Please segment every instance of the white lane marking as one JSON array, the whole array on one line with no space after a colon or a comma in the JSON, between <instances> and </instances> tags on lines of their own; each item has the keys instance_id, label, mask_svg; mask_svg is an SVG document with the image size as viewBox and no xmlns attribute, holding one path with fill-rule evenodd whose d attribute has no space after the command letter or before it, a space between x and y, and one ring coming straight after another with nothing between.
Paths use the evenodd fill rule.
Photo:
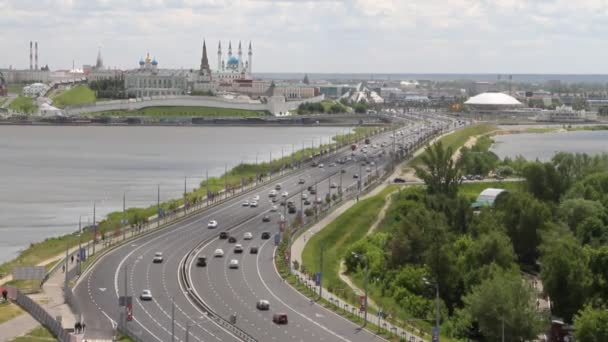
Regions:
<instances>
[{"instance_id":1,"label":"white lane marking","mask_svg":"<svg viewBox=\"0 0 608 342\"><path fill-rule=\"evenodd\" d=\"M102 314L111 322L113 330L114 329L117 327L117 324L108 314L107 315L105 311L101 310Z\"/></svg>"},{"instance_id":2,"label":"white lane marking","mask_svg":"<svg viewBox=\"0 0 608 342\"><path fill-rule=\"evenodd\" d=\"M306 315L298 311L286 303L273 292L268 286L262 277L259 266L259 255L262 253L259 253L256 258L256 265L258 276L264 286L273 297L281 303L292 311L308 321L343 341L347 341L350 342L350 340L334 332L326 327L322 325L310 318ZM263 248L270 240L268 240L260 247L260 252ZM275 254L273 250L273 265L274 263Z\"/></svg>"}]
</instances>

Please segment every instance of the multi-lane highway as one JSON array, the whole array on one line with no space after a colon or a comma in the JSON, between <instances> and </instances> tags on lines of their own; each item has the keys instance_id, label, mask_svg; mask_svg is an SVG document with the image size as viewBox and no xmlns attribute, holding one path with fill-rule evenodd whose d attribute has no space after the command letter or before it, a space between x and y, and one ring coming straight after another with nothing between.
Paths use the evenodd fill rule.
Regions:
<instances>
[{"instance_id":1,"label":"multi-lane highway","mask_svg":"<svg viewBox=\"0 0 608 342\"><path fill-rule=\"evenodd\" d=\"M334 163L352 154L346 149L325 158L323 167L306 167L246 194L230 199L223 203L118 248L105 256L88 272L79 279L75 294L87 328L86 338L108 338L119 319L118 295L133 295L133 321L128 323L129 331L144 341L172 341L185 341L188 330L188 341L237 341L241 339L208 317L187 294L179 275L179 269L187 254L193 251L185 268L194 293L219 315L225 318L235 314L237 327L259 341L369 341L380 339L372 333L359 329L356 325L308 300L280 279L272 261L275 246L273 236L278 229L278 221L283 213L291 220L295 215L286 213L277 200L278 212L271 211L271 203L268 193L280 182L279 200L282 192L287 191L286 199L295 201L297 210L308 207L299 199L309 185L316 185L317 197L324 199L327 192L337 193L329 184L342 182L342 188L356 188L355 174L362 177L382 169L389 161L397 137L390 132L372 139L372 144L377 144L376 148L368 147L366 154L376 156L373 160L376 165L361 166L362 152L355 152L355 159L342 164ZM421 120L405 129L399 139L404 146L412 143L434 129L453 128L453 122L440 120L428 121ZM272 322L272 315L277 312L286 313L289 319L288 325L277 325ZM256 308L256 302L262 299L270 301L270 311L261 311ZM233 243L217 238L221 231L227 231L238 240ZM139 300L143 289L151 290L152 300ZM244 200L251 201L256 196L260 196L256 208L243 205ZM207 266L201 267L196 265L197 256L207 256ZM211 219L218 222L218 228L210 229L206 226ZM156 253L162 253L163 262L152 263ZM214 251L219 248L223 249L224 257L214 257ZM234 253L235 244L243 245L243 253ZM228 268L232 259L238 260L238 268ZM271 239L262 239L261 234L266 231L271 233ZM258 254L250 254L250 247L258 247ZM245 232L252 233L252 239L244 240ZM270 222L262 222L265 215L270 215ZM315 195L308 195L314 201Z\"/></svg>"}]
</instances>

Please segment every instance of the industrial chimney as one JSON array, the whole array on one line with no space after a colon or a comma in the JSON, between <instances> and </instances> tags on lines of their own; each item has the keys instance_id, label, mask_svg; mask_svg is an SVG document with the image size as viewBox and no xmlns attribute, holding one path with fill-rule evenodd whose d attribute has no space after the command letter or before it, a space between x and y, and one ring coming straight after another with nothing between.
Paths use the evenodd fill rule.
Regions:
<instances>
[{"instance_id":1,"label":"industrial chimney","mask_svg":"<svg viewBox=\"0 0 608 342\"><path fill-rule=\"evenodd\" d=\"M33 47L33 43L34 42L30 41L30 56L29 54L30 62L30 70L34 69L33 68L33 55L32 51Z\"/></svg>"},{"instance_id":2,"label":"industrial chimney","mask_svg":"<svg viewBox=\"0 0 608 342\"><path fill-rule=\"evenodd\" d=\"M38 70L38 42L35 42L35 70Z\"/></svg>"}]
</instances>

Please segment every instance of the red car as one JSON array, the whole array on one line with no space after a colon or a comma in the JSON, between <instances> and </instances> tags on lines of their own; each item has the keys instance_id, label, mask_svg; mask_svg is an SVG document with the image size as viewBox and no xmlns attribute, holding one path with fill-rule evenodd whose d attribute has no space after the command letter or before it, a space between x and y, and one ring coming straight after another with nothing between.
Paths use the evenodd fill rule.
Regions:
<instances>
[{"instance_id":1,"label":"red car","mask_svg":"<svg viewBox=\"0 0 608 342\"><path fill-rule=\"evenodd\" d=\"M283 313L278 313L273 315L273 322L280 325L289 323L288 322L288 319L287 314Z\"/></svg>"}]
</instances>

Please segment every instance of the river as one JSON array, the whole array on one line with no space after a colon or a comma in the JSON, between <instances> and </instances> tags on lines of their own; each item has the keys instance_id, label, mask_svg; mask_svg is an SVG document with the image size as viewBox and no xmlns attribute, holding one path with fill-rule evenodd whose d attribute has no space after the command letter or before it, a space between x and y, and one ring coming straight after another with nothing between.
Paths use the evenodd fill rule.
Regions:
<instances>
[{"instance_id":1,"label":"river","mask_svg":"<svg viewBox=\"0 0 608 342\"><path fill-rule=\"evenodd\" d=\"M303 146L310 147L313 141L316 147L321 139L326 144L331 136L348 132L346 128L324 127L127 127L89 126L81 127L59 126L0 126L0 262L11 259L32 242L78 230L78 220L81 215L84 224L92 222L93 206L95 201L97 220L112 211L121 210L123 194L126 190L127 207L146 206L156 203L157 185L160 184L161 201L183 195L184 176L189 190L199 185L207 169L211 177L222 174L226 165L229 169L241 162L255 162L256 154L260 161L277 158Z\"/></svg>"},{"instance_id":2,"label":"river","mask_svg":"<svg viewBox=\"0 0 608 342\"><path fill-rule=\"evenodd\" d=\"M565 131L557 133L527 133L507 135L501 135L493 137L494 143L491 150L495 153L502 159L508 156L512 158L520 155L529 160L533 160L538 159L542 161L549 161L556 152L586 153L593 155L593 154L608 153L608 131Z\"/></svg>"}]
</instances>

